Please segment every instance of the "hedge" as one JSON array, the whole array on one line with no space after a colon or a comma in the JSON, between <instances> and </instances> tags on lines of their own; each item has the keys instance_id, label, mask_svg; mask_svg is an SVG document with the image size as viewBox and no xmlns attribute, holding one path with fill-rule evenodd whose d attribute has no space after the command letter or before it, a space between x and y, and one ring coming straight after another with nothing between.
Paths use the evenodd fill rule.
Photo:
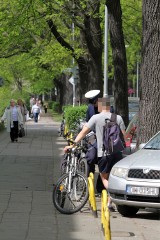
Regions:
<instances>
[{"instance_id":1,"label":"hedge","mask_svg":"<svg viewBox=\"0 0 160 240\"><path fill-rule=\"evenodd\" d=\"M87 107L87 105L82 105L80 106L74 106L76 107L70 106L66 106L62 109L64 109L64 114L66 122L67 127L70 129L72 129L76 127L77 123L80 119L85 119L86 115Z\"/></svg>"},{"instance_id":2,"label":"hedge","mask_svg":"<svg viewBox=\"0 0 160 240\"><path fill-rule=\"evenodd\" d=\"M61 111L61 107L59 102L52 102L52 110L55 112L60 113Z\"/></svg>"}]
</instances>

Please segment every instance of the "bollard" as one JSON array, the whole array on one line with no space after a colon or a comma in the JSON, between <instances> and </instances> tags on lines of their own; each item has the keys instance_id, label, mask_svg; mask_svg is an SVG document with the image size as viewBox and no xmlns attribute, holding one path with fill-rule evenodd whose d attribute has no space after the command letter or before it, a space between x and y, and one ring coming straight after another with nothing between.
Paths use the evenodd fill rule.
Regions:
<instances>
[{"instance_id":1,"label":"bollard","mask_svg":"<svg viewBox=\"0 0 160 240\"><path fill-rule=\"evenodd\" d=\"M105 240L111 240L110 222L110 215L107 204L108 204L108 195L106 190L104 190L102 191L101 202L101 224L102 228L105 238Z\"/></svg>"},{"instance_id":2,"label":"bollard","mask_svg":"<svg viewBox=\"0 0 160 240\"><path fill-rule=\"evenodd\" d=\"M68 145L72 144L69 142L69 140L73 141L73 133L69 131L68 127L69 126L65 125L64 132L64 136L66 136L66 139L68 142Z\"/></svg>"},{"instance_id":3,"label":"bollard","mask_svg":"<svg viewBox=\"0 0 160 240\"><path fill-rule=\"evenodd\" d=\"M93 173L90 173L89 178L88 176L88 181L89 197L89 204L91 209L94 216L95 217L97 218L98 217L97 210L95 195L94 186L94 177Z\"/></svg>"},{"instance_id":4,"label":"bollard","mask_svg":"<svg viewBox=\"0 0 160 240\"><path fill-rule=\"evenodd\" d=\"M68 131L68 128L66 124L65 123L64 130L64 135L66 135Z\"/></svg>"}]
</instances>

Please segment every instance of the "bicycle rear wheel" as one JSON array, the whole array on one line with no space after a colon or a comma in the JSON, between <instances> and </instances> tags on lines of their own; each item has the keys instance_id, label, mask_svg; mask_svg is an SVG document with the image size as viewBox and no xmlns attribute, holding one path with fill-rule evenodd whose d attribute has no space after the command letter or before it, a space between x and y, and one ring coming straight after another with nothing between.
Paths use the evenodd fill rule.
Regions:
<instances>
[{"instance_id":1,"label":"bicycle rear wheel","mask_svg":"<svg viewBox=\"0 0 160 240\"><path fill-rule=\"evenodd\" d=\"M85 176L81 173L77 173L73 176L71 176L71 189L69 193L69 174L67 173L60 178L54 188L53 193L53 203L56 209L60 212L64 214L72 214L77 212L81 210L82 208L86 203L87 202L89 193L88 192L88 182Z\"/></svg>"}]
</instances>

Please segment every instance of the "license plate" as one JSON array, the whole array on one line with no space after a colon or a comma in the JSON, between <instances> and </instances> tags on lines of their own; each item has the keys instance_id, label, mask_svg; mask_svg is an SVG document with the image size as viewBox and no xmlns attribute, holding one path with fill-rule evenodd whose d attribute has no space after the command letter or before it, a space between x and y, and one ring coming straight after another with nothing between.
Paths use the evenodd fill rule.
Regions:
<instances>
[{"instance_id":1,"label":"license plate","mask_svg":"<svg viewBox=\"0 0 160 240\"><path fill-rule=\"evenodd\" d=\"M159 194L159 188L153 187L136 186L130 186L128 185L126 189L127 194L139 195L150 196L158 196Z\"/></svg>"}]
</instances>

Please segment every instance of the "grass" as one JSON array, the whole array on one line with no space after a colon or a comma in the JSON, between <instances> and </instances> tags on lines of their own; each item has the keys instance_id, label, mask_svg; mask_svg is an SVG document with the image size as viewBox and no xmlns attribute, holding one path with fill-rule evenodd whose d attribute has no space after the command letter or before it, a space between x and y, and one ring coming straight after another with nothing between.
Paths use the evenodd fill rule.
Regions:
<instances>
[{"instance_id":1,"label":"grass","mask_svg":"<svg viewBox=\"0 0 160 240\"><path fill-rule=\"evenodd\" d=\"M54 110L48 109L48 112L52 114L53 118L53 120L57 122L61 122L62 120L62 114L55 112L52 111Z\"/></svg>"}]
</instances>

